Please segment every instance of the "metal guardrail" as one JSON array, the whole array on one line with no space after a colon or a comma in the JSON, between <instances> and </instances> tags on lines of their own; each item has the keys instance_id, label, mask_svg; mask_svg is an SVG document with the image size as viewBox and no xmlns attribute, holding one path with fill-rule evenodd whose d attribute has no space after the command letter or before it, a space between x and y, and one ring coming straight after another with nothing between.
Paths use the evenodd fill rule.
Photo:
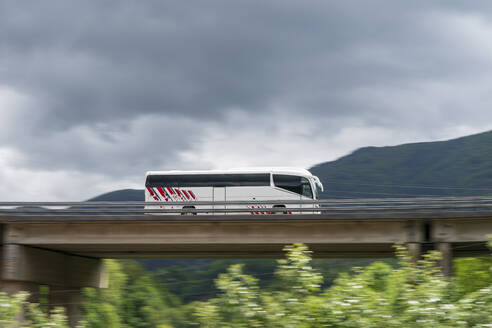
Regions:
<instances>
[{"instance_id":1,"label":"metal guardrail","mask_svg":"<svg viewBox=\"0 0 492 328\"><path fill-rule=\"evenodd\" d=\"M134 215L157 214L242 214L262 214L291 213L295 214L308 213L385 213L390 212L403 213L407 212L414 213L423 211L430 212L465 212L492 211L492 197L423 197L418 198L388 198L366 199L340 199L308 200L304 201L296 200L238 201L196 201L174 202L78 202L0 202L0 215L17 216L44 215L56 216L79 215ZM183 208L183 206L204 206L208 208ZM275 205L285 205L285 207L272 207ZM170 208L171 205L178 208Z\"/></svg>"},{"instance_id":2,"label":"metal guardrail","mask_svg":"<svg viewBox=\"0 0 492 328\"><path fill-rule=\"evenodd\" d=\"M156 205L248 205L275 204L318 204L322 205L333 204L371 204L394 203L461 203L466 202L473 203L492 202L492 196L470 196L466 197L427 197L405 198L376 198L354 199L334 199L312 200L268 200L260 201L256 200L246 201L203 201L161 202L153 201L149 202L137 201L114 201L110 202L106 201L68 202L36 202L0 201L0 207L38 206L49 207L76 206L133 206Z\"/></svg>"}]
</instances>

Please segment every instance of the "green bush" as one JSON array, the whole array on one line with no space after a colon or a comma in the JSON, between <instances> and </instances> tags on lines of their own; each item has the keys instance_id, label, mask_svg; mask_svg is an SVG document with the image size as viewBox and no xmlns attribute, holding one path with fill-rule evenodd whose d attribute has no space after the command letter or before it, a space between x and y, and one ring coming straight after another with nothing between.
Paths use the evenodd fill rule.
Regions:
<instances>
[{"instance_id":1,"label":"green bush","mask_svg":"<svg viewBox=\"0 0 492 328\"><path fill-rule=\"evenodd\" d=\"M311 266L311 258L307 247L300 243L286 248L287 258L279 261L276 274L280 282L277 289L270 291L262 291L258 287L256 278L243 274L240 264L230 267L228 272L219 276L216 283L220 293L218 297L197 305L196 316L197 324L201 327L222 327L226 328L255 327L272 327L313 328L318 327L363 328L396 327L400 328L435 327L440 328L463 327L490 327L492 323L492 285L464 295L461 299L456 300L454 290L455 282L444 277L437 265L441 255L437 252L431 252L415 264L411 261L405 248L398 246L397 255L400 263L397 269L383 263L375 263L365 268L354 269L351 273L341 274L332 286L324 291L319 290L323 279Z\"/></svg>"},{"instance_id":2,"label":"green bush","mask_svg":"<svg viewBox=\"0 0 492 328\"><path fill-rule=\"evenodd\" d=\"M15 328L19 327L24 328L69 328L68 325L66 316L63 308L56 308L49 313L41 311L38 304L30 303L27 301L29 294L25 293L19 293L11 297L4 293L0 293L0 327L5 328ZM22 316L23 320L18 319Z\"/></svg>"}]
</instances>

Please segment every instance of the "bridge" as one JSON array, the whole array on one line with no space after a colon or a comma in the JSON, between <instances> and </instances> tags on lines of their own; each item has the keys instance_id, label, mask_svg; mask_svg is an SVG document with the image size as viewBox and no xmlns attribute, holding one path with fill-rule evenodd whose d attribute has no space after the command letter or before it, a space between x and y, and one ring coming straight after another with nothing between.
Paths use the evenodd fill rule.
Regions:
<instances>
[{"instance_id":1,"label":"bridge","mask_svg":"<svg viewBox=\"0 0 492 328\"><path fill-rule=\"evenodd\" d=\"M436 248L443 253L442 270L447 275L452 275L452 257L491 255L487 247L488 235L492 234L492 197L444 197L440 198L353 199L309 201L258 202L194 202L196 209L180 209L185 203L173 203L179 209L160 208L156 203L132 202L0 202L0 218L1 290L10 293L29 290L34 296L38 295L40 285L50 286L50 304L66 304L73 324L80 313L81 287L105 287L106 281L101 258L199 258L218 257L241 258L281 257L284 245L300 242L307 244L315 257L368 257L381 258L394 256L394 244L399 243L407 245L412 257L416 259L425 251ZM285 204L287 208L270 206L277 203ZM312 208L315 203L321 208Z\"/></svg>"}]
</instances>

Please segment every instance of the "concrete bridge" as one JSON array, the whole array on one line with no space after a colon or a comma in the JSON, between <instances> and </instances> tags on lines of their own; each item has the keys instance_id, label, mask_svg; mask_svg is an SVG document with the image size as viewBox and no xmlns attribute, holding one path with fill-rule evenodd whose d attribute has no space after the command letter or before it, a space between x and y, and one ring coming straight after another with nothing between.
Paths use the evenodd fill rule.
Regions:
<instances>
[{"instance_id":1,"label":"concrete bridge","mask_svg":"<svg viewBox=\"0 0 492 328\"><path fill-rule=\"evenodd\" d=\"M173 258L246 257L254 258L282 256L282 249L285 245L299 242L307 244L315 257L371 257L380 258L394 256L394 243L406 244L414 258L418 258L423 251L437 249L443 252L442 270L447 275L452 275L452 257L489 255L490 251L487 247L487 235L492 234L492 198L480 197L476 198L440 198L361 200L334 200L318 201L323 207L321 213L312 214L314 208L305 206L314 202L294 203L292 208L268 209L273 215L228 208L222 203L203 203L210 206L220 205L221 209L207 210L209 215L182 215L181 209L143 209L144 203L29 203L7 202L0 203L0 218L1 290L11 293L29 290L34 296L38 295L40 285L50 286L50 303L66 305L73 324L80 317L81 287L104 287L106 283L101 258L130 258L169 257ZM297 214L283 214L287 210ZM166 215L152 215L163 211ZM234 216L223 214L237 212Z\"/></svg>"}]
</instances>

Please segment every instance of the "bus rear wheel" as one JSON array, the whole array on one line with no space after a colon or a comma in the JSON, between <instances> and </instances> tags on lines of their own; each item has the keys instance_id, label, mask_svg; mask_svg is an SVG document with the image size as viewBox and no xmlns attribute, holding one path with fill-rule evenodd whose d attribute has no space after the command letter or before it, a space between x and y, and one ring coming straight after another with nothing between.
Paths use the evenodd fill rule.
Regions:
<instances>
[{"instance_id":1,"label":"bus rear wheel","mask_svg":"<svg viewBox=\"0 0 492 328\"><path fill-rule=\"evenodd\" d=\"M274 205L273 207L274 209L279 208L284 208L285 210L286 206L284 205ZM285 211L281 212L279 211L275 211L271 213L276 214L281 214L279 213L286 214L289 212Z\"/></svg>"}]
</instances>

